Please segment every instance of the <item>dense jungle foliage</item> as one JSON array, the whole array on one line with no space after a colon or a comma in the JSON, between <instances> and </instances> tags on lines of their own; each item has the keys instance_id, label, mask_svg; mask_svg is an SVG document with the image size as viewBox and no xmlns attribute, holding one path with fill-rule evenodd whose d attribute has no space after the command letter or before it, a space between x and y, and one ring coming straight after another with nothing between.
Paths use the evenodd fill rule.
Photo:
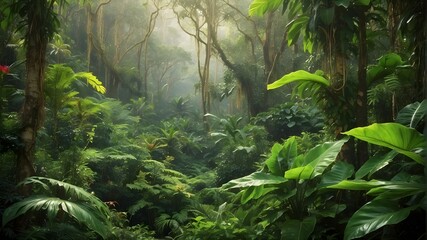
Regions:
<instances>
[{"instance_id":1,"label":"dense jungle foliage","mask_svg":"<svg viewBox=\"0 0 427 240\"><path fill-rule=\"evenodd\" d=\"M426 152L427 80L426 76L427 16L426 1L382 0L29 0L0 0L0 193L1 239L282 239L286 240L325 239L426 239Z\"/></svg>"}]
</instances>

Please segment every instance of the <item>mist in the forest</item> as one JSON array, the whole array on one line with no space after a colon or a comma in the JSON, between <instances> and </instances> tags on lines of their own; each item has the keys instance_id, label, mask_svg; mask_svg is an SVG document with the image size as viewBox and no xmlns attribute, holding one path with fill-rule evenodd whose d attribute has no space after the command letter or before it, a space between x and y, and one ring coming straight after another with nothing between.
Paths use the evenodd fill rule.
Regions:
<instances>
[{"instance_id":1,"label":"mist in the forest","mask_svg":"<svg viewBox=\"0 0 427 240\"><path fill-rule=\"evenodd\" d=\"M421 239L426 236L425 192L426 118L427 114L425 1L320 0L55 0L0 0L0 220L0 239L120 240L275 239L298 240L321 239Z\"/></svg>"}]
</instances>

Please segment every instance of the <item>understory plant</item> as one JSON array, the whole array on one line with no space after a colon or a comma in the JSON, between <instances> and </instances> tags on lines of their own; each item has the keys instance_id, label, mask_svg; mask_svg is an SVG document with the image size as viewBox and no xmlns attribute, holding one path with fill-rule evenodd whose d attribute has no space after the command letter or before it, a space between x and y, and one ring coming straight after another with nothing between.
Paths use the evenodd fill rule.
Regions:
<instances>
[{"instance_id":1,"label":"understory plant","mask_svg":"<svg viewBox=\"0 0 427 240\"><path fill-rule=\"evenodd\" d=\"M21 231L17 232L10 232L10 238L37 239L71 239L69 234L74 234L71 236L79 236L85 239L96 239L100 236L103 240L111 237L111 233L112 225L110 221L110 211L106 204L101 201L94 195L85 191L81 188L64 182L49 178L35 176L26 179L17 185L20 187L27 185L31 185L34 192L31 196L24 198L10 206L4 211L2 219L2 227L5 229L12 224L16 224L20 225Z\"/></svg>"},{"instance_id":2,"label":"understory plant","mask_svg":"<svg viewBox=\"0 0 427 240\"><path fill-rule=\"evenodd\" d=\"M138 194L138 200L129 208L128 212L132 217L133 221L155 227L158 236L176 236L181 234L181 225L183 225L187 218L186 207L190 204L189 200L192 194L189 191L189 187L186 183L187 177L183 174L167 167L167 164L156 160L142 160L142 169L139 173L135 181L127 185L128 188Z\"/></svg>"},{"instance_id":3,"label":"understory plant","mask_svg":"<svg viewBox=\"0 0 427 240\"><path fill-rule=\"evenodd\" d=\"M226 190L239 189L240 204L250 203L255 208L260 202L264 203L258 209L258 214L251 226L262 229L257 237L275 236L267 239L308 239L313 237L332 236L337 238L352 239L367 236L390 235L389 225L401 223L411 216L425 216L425 201L424 150L427 144L423 135L416 130L398 123L382 123L353 129L342 134L363 140L373 145L372 150L378 152L355 172L353 166L337 158L343 144L348 141L348 136L338 141L321 144L311 149L305 154L298 155L294 136L288 139L282 144L277 143L272 147L270 156L265 162L264 168L247 176L233 180L223 185ZM340 190L350 190L367 191L366 203L347 220L344 210L349 211L348 206L354 207L354 203L345 204L341 202L342 198L349 195ZM424 224L416 226L410 224L412 230L397 228L401 238L410 236L414 239L420 239L425 235ZM420 114L412 118L413 121L419 121ZM342 235L342 223L346 223L345 231ZM384 147L390 149L384 153ZM347 180L353 176L354 180ZM339 191L329 191L334 189Z\"/></svg>"},{"instance_id":4,"label":"understory plant","mask_svg":"<svg viewBox=\"0 0 427 240\"><path fill-rule=\"evenodd\" d=\"M291 137L282 144L276 143L271 149L270 157L265 161L263 169L241 178L235 179L223 185L223 188L231 190L236 189L240 190L238 194L241 204L249 204L253 206L258 206L256 215L252 221L252 226L259 229L258 234L249 239L258 239L262 237L269 239L309 239L313 234L317 225L322 219L335 217L346 208L346 204L340 203L340 196L334 191L324 190L323 187L348 178L353 174L353 167L345 162L336 160L343 144L347 142L348 138L332 142L326 142L311 149L306 154L298 154L296 141L295 137ZM328 226L323 226L320 228L333 230L336 226L332 224Z\"/></svg>"},{"instance_id":5,"label":"understory plant","mask_svg":"<svg viewBox=\"0 0 427 240\"><path fill-rule=\"evenodd\" d=\"M344 234L344 239L353 239L363 237L367 235L386 235L390 225L395 225L393 234L399 238L420 239L425 236L425 224L421 224L417 221L405 229L396 225L409 217L411 213L419 216L425 216L426 197L425 193L426 187L424 171L425 161L425 149L427 145L425 137L415 129L396 123L385 123L381 124L373 124L366 127L356 128L344 133L374 145L380 146L389 150L384 153L375 155L366 162L355 174L354 179L341 181L327 188L360 191L366 191L368 201L353 214L347 223ZM424 217L421 217L421 221L425 221Z\"/></svg>"},{"instance_id":6,"label":"understory plant","mask_svg":"<svg viewBox=\"0 0 427 240\"><path fill-rule=\"evenodd\" d=\"M274 141L280 141L281 139L285 139L291 136L299 135L303 132L308 132L312 133L320 131L324 126L322 113L315 107L311 106L307 103L311 99L299 99L298 97L294 97L294 101L284 103L269 110L269 111L258 114L252 121L256 124L264 126Z\"/></svg>"},{"instance_id":7,"label":"understory plant","mask_svg":"<svg viewBox=\"0 0 427 240\"><path fill-rule=\"evenodd\" d=\"M219 186L234 178L244 176L256 170L261 161L261 155L265 152L267 144L266 136L267 136L265 129L263 127L247 124L249 125L241 126L242 117L238 117L232 116L224 118L220 118L211 114L206 115L216 120L217 126L217 130L210 133L210 136L215 140L215 144L219 151L218 155L216 157L216 182Z\"/></svg>"},{"instance_id":8,"label":"understory plant","mask_svg":"<svg viewBox=\"0 0 427 240\"><path fill-rule=\"evenodd\" d=\"M225 202L216 208L211 205L198 204L194 205L191 212L194 217L190 219L188 224L185 227L182 235L180 235L179 239L197 240L208 239L256 239L261 235L257 234L260 226L252 227L251 222L258 213L258 208L252 208L246 209L242 206L235 209L235 205Z\"/></svg>"}]
</instances>

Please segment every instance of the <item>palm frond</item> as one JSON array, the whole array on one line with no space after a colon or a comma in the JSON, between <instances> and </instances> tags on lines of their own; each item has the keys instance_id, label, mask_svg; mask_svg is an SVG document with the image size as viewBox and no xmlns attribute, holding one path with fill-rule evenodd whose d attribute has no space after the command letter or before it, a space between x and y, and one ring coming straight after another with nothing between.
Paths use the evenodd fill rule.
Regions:
<instances>
[{"instance_id":1,"label":"palm frond","mask_svg":"<svg viewBox=\"0 0 427 240\"><path fill-rule=\"evenodd\" d=\"M53 193L51 186L63 188L66 195L69 199L76 201L87 202L91 204L105 216L107 216L110 214L107 206L100 200L92 194L85 191L84 189L71 184L54 179L36 176L28 178L17 185L19 186L31 184L35 186L39 185Z\"/></svg>"},{"instance_id":2,"label":"palm frond","mask_svg":"<svg viewBox=\"0 0 427 240\"><path fill-rule=\"evenodd\" d=\"M102 82L98 80L96 76L89 72L80 72L75 74L75 78L79 79L84 78L82 79L86 79L87 83L91 86L98 92L102 94L106 93L106 89L102 84Z\"/></svg>"},{"instance_id":3,"label":"palm frond","mask_svg":"<svg viewBox=\"0 0 427 240\"><path fill-rule=\"evenodd\" d=\"M22 200L14 204L5 210L2 221L4 226L11 221L16 218L27 213L32 212L46 211L47 217L51 221L57 217L59 211L63 211L65 212L79 223L96 232L105 239L109 235L107 226L105 226L107 222L107 218L101 219L98 217L102 215L93 214L95 211L83 205L66 200L55 197L48 197L41 195L36 195Z\"/></svg>"}]
</instances>

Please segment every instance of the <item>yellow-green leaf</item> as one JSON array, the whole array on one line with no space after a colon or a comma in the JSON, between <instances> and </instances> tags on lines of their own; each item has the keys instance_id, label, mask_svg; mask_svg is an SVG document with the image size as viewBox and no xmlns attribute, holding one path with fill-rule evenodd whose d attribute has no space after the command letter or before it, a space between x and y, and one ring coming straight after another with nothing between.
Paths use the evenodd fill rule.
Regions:
<instances>
[{"instance_id":1,"label":"yellow-green leaf","mask_svg":"<svg viewBox=\"0 0 427 240\"><path fill-rule=\"evenodd\" d=\"M292 72L283 76L283 77L270 84L267 85L267 89L270 90L278 88L286 84L297 81L308 81L315 82L321 84L325 86L329 86L331 84L330 83L327 79L322 76L321 77L321 72L317 72L320 74L313 74L303 70L297 70L299 71Z\"/></svg>"}]
</instances>

